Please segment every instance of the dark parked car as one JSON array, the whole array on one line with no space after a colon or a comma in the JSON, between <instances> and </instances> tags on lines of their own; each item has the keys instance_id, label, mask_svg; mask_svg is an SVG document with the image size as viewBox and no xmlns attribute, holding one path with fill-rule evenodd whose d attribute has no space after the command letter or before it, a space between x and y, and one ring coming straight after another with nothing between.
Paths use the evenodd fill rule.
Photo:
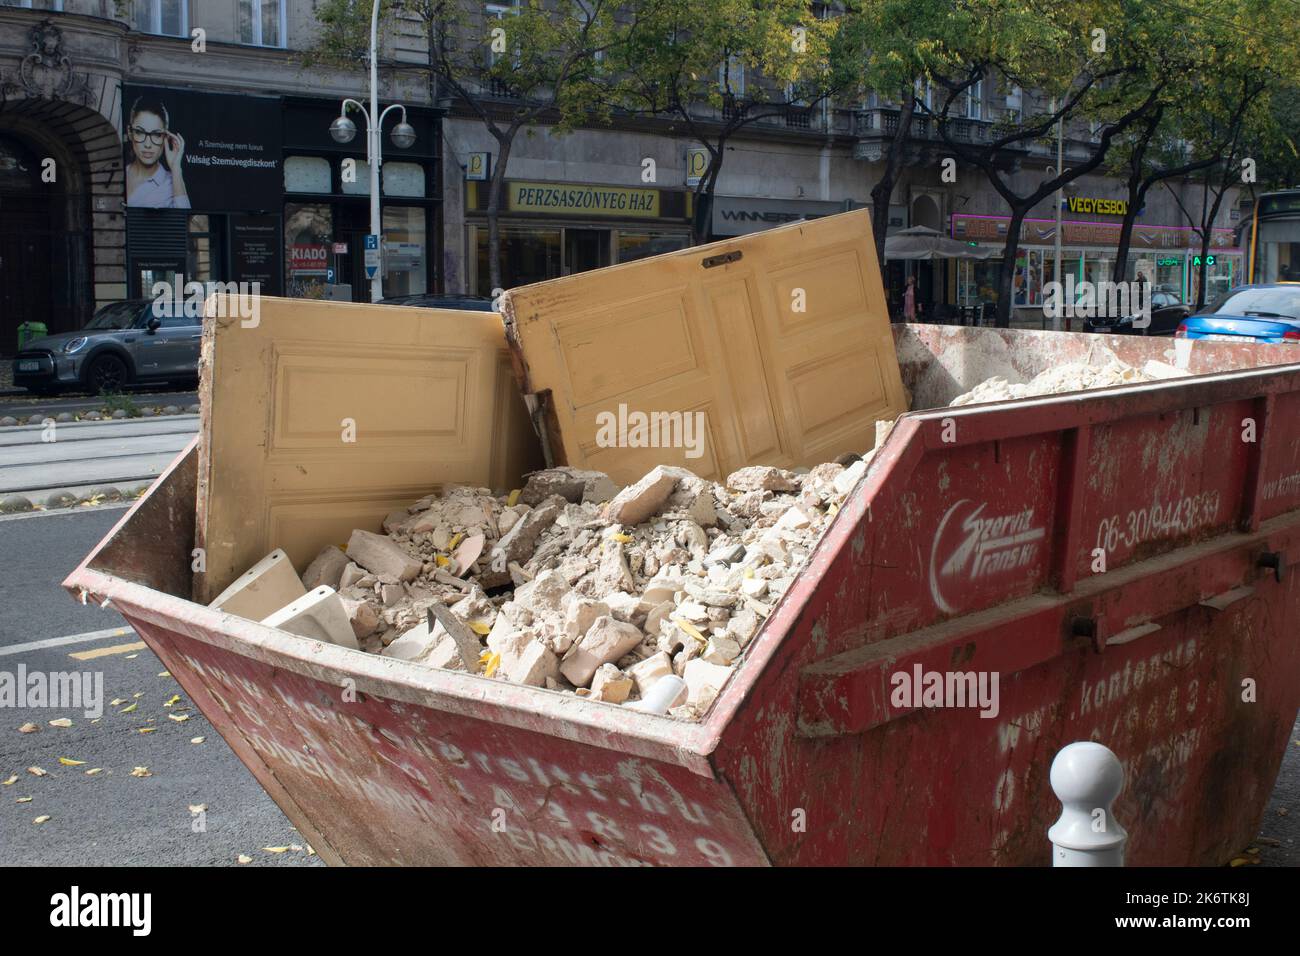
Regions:
<instances>
[{"instance_id":1,"label":"dark parked car","mask_svg":"<svg viewBox=\"0 0 1300 956\"><path fill-rule=\"evenodd\" d=\"M95 393L117 391L131 384L160 381L189 381L197 378L201 333L201 318L188 316L154 315L151 299L131 299L107 305L99 309L83 329L39 338L28 342L13 360L14 384L43 396L77 388Z\"/></svg>"},{"instance_id":2,"label":"dark parked car","mask_svg":"<svg viewBox=\"0 0 1300 956\"><path fill-rule=\"evenodd\" d=\"M1175 293L1165 290L1154 290L1152 294L1150 326L1144 327L1134 327L1135 314L1116 318L1099 317L1085 320L1084 331L1116 334L1157 335L1173 335L1180 325L1191 313L1191 308L1181 301Z\"/></svg>"},{"instance_id":3,"label":"dark parked car","mask_svg":"<svg viewBox=\"0 0 1300 956\"><path fill-rule=\"evenodd\" d=\"M381 300L379 304L410 306L428 308L468 310L473 311L494 311L492 299L479 296L442 293L427 293L386 298Z\"/></svg>"}]
</instances>

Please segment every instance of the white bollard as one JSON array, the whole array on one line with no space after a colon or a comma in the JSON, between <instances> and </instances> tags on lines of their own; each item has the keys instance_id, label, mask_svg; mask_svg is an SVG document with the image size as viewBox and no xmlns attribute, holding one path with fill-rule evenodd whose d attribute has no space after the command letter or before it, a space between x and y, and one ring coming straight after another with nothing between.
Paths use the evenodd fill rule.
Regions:
<instances>
[{"instance_id":1,"label":"white bollard","mask_svg":"<svg viewBox=\"0 0 1300 956\"><path fill-rule=\"evenodd\" d=\"M1091 742L1076 742L1066 746L1055 757L1050 770L1050 785L1063 806L1061 816L1047 832L1053 845L1052 864L1056 867L1123 867L1127 833L1121 824L1113 818L1112 804L1122 790L1124 782L1123 768L1114 753L1102 744Z\"/></svg>"}]
</instances>

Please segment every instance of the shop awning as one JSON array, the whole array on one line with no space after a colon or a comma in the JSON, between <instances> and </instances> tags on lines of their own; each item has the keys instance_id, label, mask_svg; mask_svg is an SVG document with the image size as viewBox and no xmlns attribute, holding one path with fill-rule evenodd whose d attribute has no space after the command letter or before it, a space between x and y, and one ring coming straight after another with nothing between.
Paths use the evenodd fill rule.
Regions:
<instances>
[{"instance_id":1,"label":"shop awning","mask_svg":"<svg viewBox=\"0 0 1300 956\"><path fill-rule=\"evenodd\" d=\"M996 250L974 246L947 237L930 227L916 226L897 232L885 240L885 260L989 259Z\"/></svg>"}]
</instances>

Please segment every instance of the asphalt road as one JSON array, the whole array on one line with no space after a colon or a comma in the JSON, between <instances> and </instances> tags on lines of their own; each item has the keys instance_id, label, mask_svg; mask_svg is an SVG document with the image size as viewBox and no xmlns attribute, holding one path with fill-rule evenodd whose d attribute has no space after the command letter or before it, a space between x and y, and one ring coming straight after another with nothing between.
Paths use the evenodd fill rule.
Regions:
<instances>
[{"instance_id":1,"label":"asphalt road","mask_svg":"<svg viewBox=\"0 0 1300 956\"><path fill-rule=\"evenodd\" d=\"M103 714L98 720L70 708L0 708L0 785L16 774L16 782L0 787L0 865L236 865L240 853L252 858L250 865L315 865L321 859L307 854L304 841L201 714L185 697L165 706L181 690L156 658L113 611L78 605L57 585L124 513L124 508L106 506L82 511L0 517L0 608L0 672L71 671L102 675ZM91 640L31 649L17 647L51 638L108 631ZM40 726L36 733L22 734L17 728L29 722ZM70 718L71 727L51 727L49 720ZM105 655L81 661L72 655L99 651ZM302 846L275 855L263 847ZM85 762L74 767L60 764L59 757ZM131 776L135 767L145 767L151 776ZM45 777L28 773L29 766L46 770ZM207 806L201 818L189 806ZM37 826L33 820L48 814L49 820Z\"/></svg>"},{"instance_id":2,"label":"asphalt road","mask_svg":"<svg viewBox=\"0 0 1300 956\"><path fill-rule=\"evenodd\" d=\"M19 493L38 503L54 489L82 490L101 485L112 485L122 488L149 483L176 457L198 430L198 415L182 415L156 418L55 424L51 433L42 425L11 426L0 430L0 495Z\"/></svg>"}]
</instances>

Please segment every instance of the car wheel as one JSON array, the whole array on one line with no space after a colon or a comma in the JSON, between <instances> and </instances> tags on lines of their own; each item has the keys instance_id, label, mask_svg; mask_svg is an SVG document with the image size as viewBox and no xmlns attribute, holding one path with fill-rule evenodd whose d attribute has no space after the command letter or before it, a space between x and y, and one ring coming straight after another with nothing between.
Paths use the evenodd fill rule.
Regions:
<instances>
[{"instance_id":1,"label":"car wheel","mask_svg":"<svg viewBox=\"0 0 1300 956\"><path fill-rule=\"evenodd\" d=\"M92 361L86 372L86 383L94 393L114 392L119 391L129 382L129 372L125 362L120 358L112 354L101 356Z\"/></svg>"}]
</instances>

